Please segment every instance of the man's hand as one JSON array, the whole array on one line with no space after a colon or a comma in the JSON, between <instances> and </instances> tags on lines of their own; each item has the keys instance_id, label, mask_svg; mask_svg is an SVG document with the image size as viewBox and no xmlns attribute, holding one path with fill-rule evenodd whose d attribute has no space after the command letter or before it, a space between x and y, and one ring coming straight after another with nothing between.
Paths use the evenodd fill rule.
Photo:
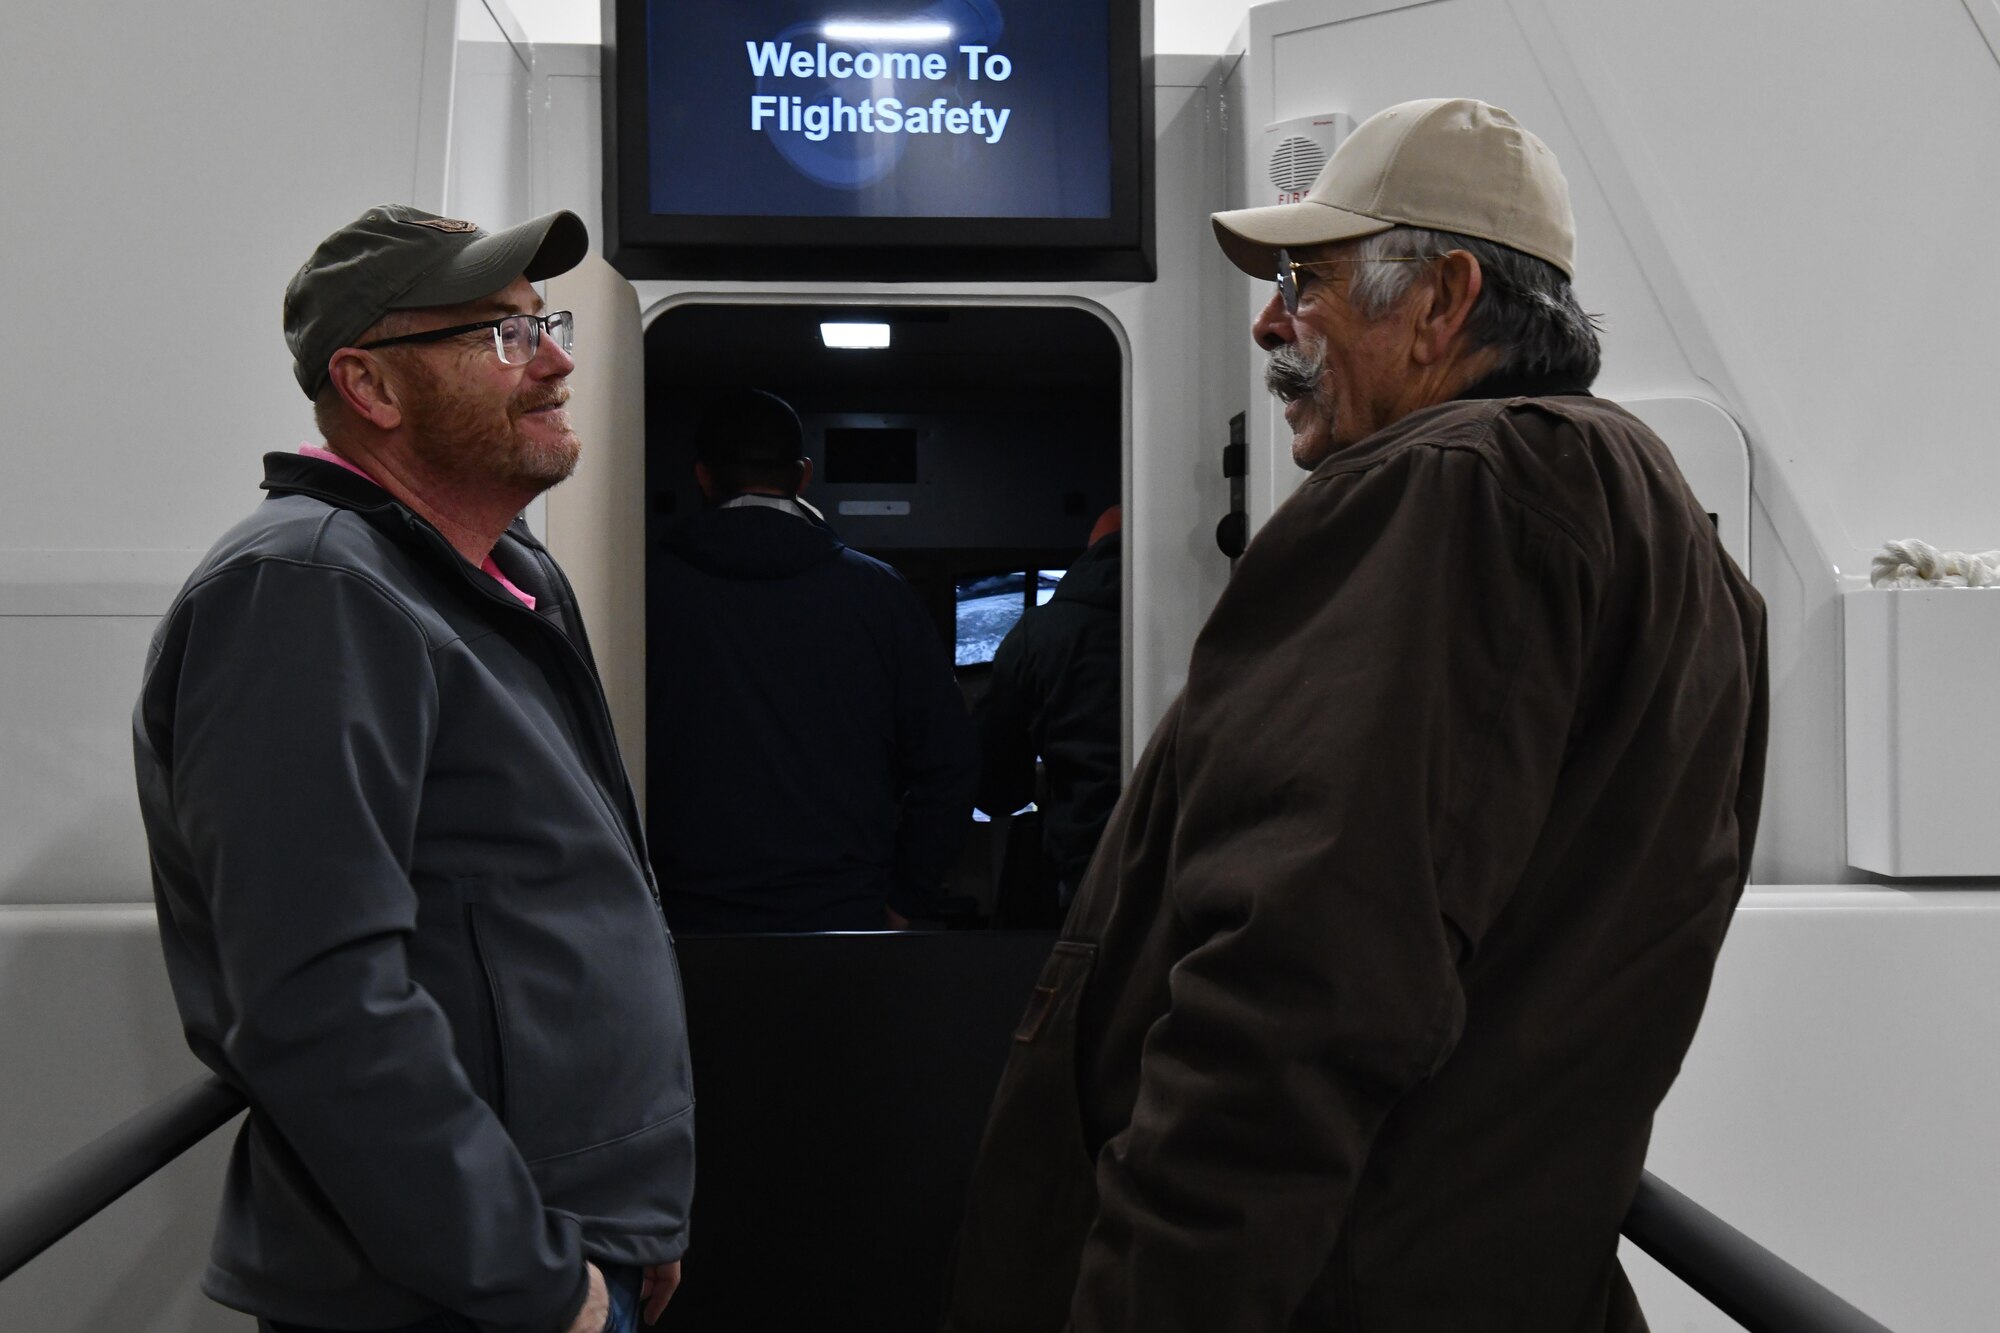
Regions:
<instances>
[{"instance_id":1,"label":"man's hand","mask_svg":"<svg viewBox=\"0 0 2000 1333\"><path fill-rule=\"evenodd\" d=\"M888 929L894 931L900 931L909 929L911 923L909 918L903 916L893 908L885 906L885 923Z\"/></svg>"},{"instance_id":2,"label":"man's hand","mask_svg":"<svg viewBox=\"0 0 2000 1333\"><path fill-rule=\"evenodd\" d=\"M609 1297L604 1277L596 1265L586 1261L589 1285L586 1301L569 1327L566 1333L602 1333L610 1315Z\"/></svg>"},{"instance_id":3,"label":"man's hand","mask_svg":"<svg viewBox=\"0 0 2000 1333\"><path fill-rule=\"evenodd\" d=\"M647 1266L644 1270L641 1292L642 1307L645 1321L648 1325L655 1324L667 1306L681 1279L681 1261L677 1260L670 1263Z\"/></svg>"}]
</instances>

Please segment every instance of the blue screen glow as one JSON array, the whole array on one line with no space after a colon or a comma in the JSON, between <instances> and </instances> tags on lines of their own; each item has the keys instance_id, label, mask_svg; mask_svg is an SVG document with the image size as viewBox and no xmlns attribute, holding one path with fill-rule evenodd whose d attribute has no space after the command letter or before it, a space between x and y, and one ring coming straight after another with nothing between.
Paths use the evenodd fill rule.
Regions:
<instances>
[{"instance_id":1,"label":"blue screen glow","mask_svg":"<svg viewBox=\"0 0 2000 1333\"><path fill-rule=\"evenodd\" d=\"M946 0L904 10L812 0L733 0L725 5L654 0L648 7L650 207L658 215L828 217L1107 218L1111 210L1108 4L1100 0Z\"/></svg>"}]
</instances>

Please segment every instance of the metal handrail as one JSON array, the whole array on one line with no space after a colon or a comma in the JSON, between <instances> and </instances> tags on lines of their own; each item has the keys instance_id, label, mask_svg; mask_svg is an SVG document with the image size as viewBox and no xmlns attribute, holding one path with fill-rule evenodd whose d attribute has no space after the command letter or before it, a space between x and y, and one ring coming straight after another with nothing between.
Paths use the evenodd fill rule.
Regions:
<instances>
[{"instance_id":1,"label":"metal handrail","mask_svg":"<svg viewBox=\"0 0 2000 1333\"><path fill-rule=\"evenodd\" d=\"M1891 1333L1885 1327L1648 1172L1643 1175L1622 1229L1625 1236L1749 1333ZM0 1204L0 1280L12 1273L241 1112L246 1104L242 1095L213 1076L196 1079L40 1173Z\"/></svg>"},{"instance_id":2,"label":"metal handrail","mask_svg":"<svg viewBox=\"0 0 2000 1333\"><path fill-rule=\"evenodd\" d=\"M1886 1333L1890 1330L1667 1184L1645 1171L1621 1231L1627 1238L1750 1333Z\"/></svg>"},{"instance_id":3,"label":"metal handrail","mask_svg":"<svg viewBox=\"0 0 2000 1333\"><path fill-rule=\"evenodd\" d=\"M4 1279L241 1112L247 1104L241 1095L212 1075L195 1079L33 1177L0 1205L0 1279Z\"/></svg>"}]
</instances>

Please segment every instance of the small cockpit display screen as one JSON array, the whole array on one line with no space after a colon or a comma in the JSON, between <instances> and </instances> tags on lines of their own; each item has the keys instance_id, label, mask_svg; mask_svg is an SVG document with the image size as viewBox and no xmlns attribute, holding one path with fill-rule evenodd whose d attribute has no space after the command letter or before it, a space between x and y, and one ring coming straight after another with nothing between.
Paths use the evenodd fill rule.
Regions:
<instances>
[{"instance_id":1,"label":"small cockpit display screen","mask_svg":"<svg viewBox=\"0 0 2000 1333\"><path fill-rule=\"evenodd\" d=\"M823 479L830 484L914 484L918 482L916 430L911 428L828 427L824 434L824 458Z\"/></svg>"},{"instance_id":2,"label":"small cockpit display screen","mask_svg":"<svg viewBox=\"0 0 2000 1333\"><path fill-rule=\"evenodd\" d=\"M1065 571L1042 569L1006 573L971 579L956 585L955 665L961 667L991 663L1002 641L1028 608L1046 604Z\"/></svg>"}]
</instances>

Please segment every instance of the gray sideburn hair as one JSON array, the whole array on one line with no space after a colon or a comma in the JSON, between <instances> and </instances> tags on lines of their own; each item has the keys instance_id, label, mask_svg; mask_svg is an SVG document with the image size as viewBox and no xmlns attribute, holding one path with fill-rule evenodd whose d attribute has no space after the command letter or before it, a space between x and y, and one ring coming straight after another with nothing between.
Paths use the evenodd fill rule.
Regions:
<instances>
[{"instance_id":1,"label":"gray sideburn hair","mask_svg":"<svg viewBox=\"0 0 2000 1333\"><path fill-rule=\"evenodd\" d=\"M1361 239L1350 253L1357 259L1405 258L1436 259L1457 248L1471 253L1481 267L1484 285L1465 328L1475 347L1500 349L1503 357L1495 372L1557 377L1587 389L1601 369L1600 317L1582 310L1569 279L1552 264L1496 243L1453 233L1409 227L1398 227ZM1348 296L1356 312L1371 320L1379 317L1404 296L1418 276L1417 266L1398 263L1355 264Z\"/></svg>"}]
</instances>

